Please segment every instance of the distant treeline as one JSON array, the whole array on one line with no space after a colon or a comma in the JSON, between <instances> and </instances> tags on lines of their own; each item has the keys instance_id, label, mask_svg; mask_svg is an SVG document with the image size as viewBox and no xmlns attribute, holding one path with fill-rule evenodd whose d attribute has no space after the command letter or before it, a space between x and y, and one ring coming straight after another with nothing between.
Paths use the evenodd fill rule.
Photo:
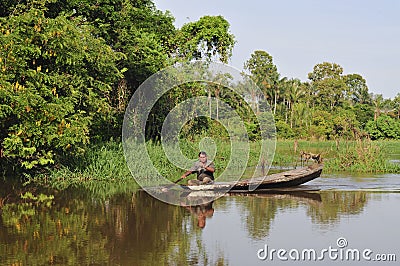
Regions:
<instances>
[{"instance_id":1,"label":"distant treeline","mask_svg":"<svg viewBox=\"0 0 400 266\"><path fill-rule=\"evenodd\" d=\"M88 143L120 138L123 117L128 101L140 84L151 75L167 66L196 59L221 61L228 63L236 39L229 30L229 22L221 16L206 16L177 28L173 25L174 17L168 12L159 12L151 0L31 0L11 1L2 1L0 13L0 169L19 168L39 170L44 166L58 165L62 157L83 153ZM393 100L370 94L364 78L357 74L343 75L343 70L339 65L331 63L317 64L309 75L309 83L281 77L270 55L264 51L255 51L244 66L263 92L259 103L268 103L275 116L278 138L311 138L322 139L345 138L385 138L400 139L400 94ZM247 116L248 106L243 108L239 98L215 86L206 92L200 85L188 84L180 90L175 90L159 101L148 124L147 139L159 138L159 128L167 112L178 102L196 95L202 95L220 98L238 107L248 130L257 138L257 125L253 116ZM199 119L183 127L183 136L207 132L219 136L220 132L213 127L215 123L207 119Z\"/></svg>"},{"instance_id":2,"label":"distant treeline","mask_svg":"<svg viewBox=\"0 0 400 266\"><path fill-rule=\"evenodd\" d=\"M385 99L380 95L370 93L365 79L360 74L353 74L343 75L343 68L335 63L324 62L314 66L312 72L308 73L309 82L302 82L298 79L289 79L285 77L281 77L270 55L264 51L255 51L245 65L258 85L264 92L265 99L269 102L275 117L278 137L285 138L318 139L322 140L339 138L354 139L366 138L375 139L400 139L400 93L393 99Z\"/></svg>"}]
</instances>

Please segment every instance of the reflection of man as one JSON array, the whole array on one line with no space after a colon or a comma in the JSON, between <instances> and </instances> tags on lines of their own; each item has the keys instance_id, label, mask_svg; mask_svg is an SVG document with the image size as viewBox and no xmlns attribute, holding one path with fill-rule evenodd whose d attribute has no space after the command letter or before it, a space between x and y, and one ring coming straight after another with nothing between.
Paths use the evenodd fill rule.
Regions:
<instances>
[{"instance_id":1,"label":"reflection of man","mask_svg":"<svg viewBox=\"0 0 400 266\"><path fill-rule=\"evenodd\" d=\"M213 202L208 202L210 203L198 205L196 206L192 206L186 207L191 213L197 216L197 224L199 228L204 228L206 224L206 218L210 218L213 216L214 212L212 205Z\"/></svg>"},{"instance_id":2,"label":"reflection of man","mask_svg":"<svg viewBox=\"0 0 400 266\"><path fill-rule=\"evenodd\" d=\"M209 184L213 182L214 178L215 167L213 162L208 160L206 152L202 151L199 154L199 160L195 162L195 164L187 171L181 176L182 179L186 178L189 175L193 173L197 173L197 179L188 181L188 185L192 186L196 185Z\"/></svg>"}]
</instances>

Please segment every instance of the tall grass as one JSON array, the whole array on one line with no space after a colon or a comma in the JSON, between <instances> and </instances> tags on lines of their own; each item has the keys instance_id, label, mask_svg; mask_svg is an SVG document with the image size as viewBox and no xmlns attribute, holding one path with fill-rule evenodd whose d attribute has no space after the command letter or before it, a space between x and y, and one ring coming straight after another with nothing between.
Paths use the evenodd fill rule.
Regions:
<instances>
[{"instance_id":1,"label":"tall grass","mask_svg":"<svg viewBox=\"0 0 400 266\"><path fill-rule=\"evenodd\" d=\"M186 161L187 164L182 168L178 167L171 163L165 153L164 149L159 143L151 142L146 142L146 149L134 143L130 145L126 155L129 159L131 165L132 173L130 172L125 159L122 143L112 141L88 146L86 152L81 156L77 157L65 158L64 162L61 166L49 169L45 173L28 177L27 183L34 183L52 187L58 189L63 189L91 184L90 188L95 188L92 190L103 190L113 183L120 185L127 184L132 187L139 187L135 180L148 181L148 185L154 185L156 181L162 181L161 176L166 178L172 181L176 181L185 171L191 167L192 163ZM211 155L217 169L216 174L217 178L225 169L230 161L231 170L247 168L258 164L260 147L259 143L250 143L249 157L247 161L242 159L246 157L247 143L239 143L235 154L231 155L231 146L229 142L221 141L217 140L215 144L215 151L206 151ZM175 144L165 147L167 153L176 152L182 153L184 158L191 158L193 162L197 160L199 150L204 150L203 146L200 140L188 141L182 140L179 144ZM151 165L144 162L148 155L151 161Z\"/></svg>"},{"instance_id":2,"label":"tall grass","mask_svg":"<svg viewBox=\"0 0 400 266\"><path fill-rule=\"evenodd\" d=\"M368 140L358 141L348 141L344 140L332 141L298 141L297 151L294 150L294 140L278 140L274 161L274 164L280 166L297 166L301 164L300 157L300 151L304 151L322 155L324 164L324 172L346 171L351 172L375 172L400 173L400 165L388 162L392 154L400 154L400 141L372 141Z\"/></svg>"},{"instance_id":3,"label":"tall grass","mask_svg":"<svg viewBox=\"0 0 400 266\"><path fill-rule=\"evenodd\" d=\"M387 145L388 143L383 142L361 141L345 143L344 147L338 149L332 158L326 163L326 170L331 171L365 172L400 173L400 164L396 164L389 162L390 146Z\"/></svg>"},{"instance_id":4,"label":"tall grass","mask_svg":"<svg viewBox=\"0 0 400 266\"><path fill-rule=\"evenodd\" d=\"M161 175L172 181L180 177L182 173L191 167L194 161L198 160L198 152L202 150L206 151L210 158L214 163L216 168L216 172L215 176L217 177L229 166L231 170L243 169L247 167L255 166L259 163L260 143L255 142L249 143L236 143L234 154L232 154L231 143L226 141L220 141L216 140L214 144L215 148L210 150L210 145L202 145L201 139L197 139L190 141L182 140L178 143L174 144L168 144L168 146L163 148L159 143L147 142L147 150L151 159L152 163ZM170 162L165 154L166 152L170 154L179 154L182 160L181 165L184 165L181 169ZM185 159L187 158L191 159L191 162Z\"/></svg>"},{"instance_id":5,"label":"tall grass","mask_svg":"<svg viewBox=\"0 0 400 266\"><path fill-rule=\"evenodd\" d=\"M190 167L191 163L181 168L176 166L169 161L162 146L158 143L148 142L145 150L140 147L132 146L129 156L134 156L133 172L131 173L126 163L121 143L112 141L89 146L85 154L79 157L68 158L62 166L48 170L46 173L29 177L28 182L45 185L58 189L65 189L71 187L85 187L90 191L104 195L108 193L115 193L138 188L135 179L148 180L150 184L154 184L154 180L162 176L172 181L177 180L186 169ZM305 141L298 141L297 151L294 150L294 141L282 140L277 142L275 155L272 165L279 167L300 167L300 159L299 154L302 150L314 153L321 153L324 159L325 172L342 171L365 172L387 172L400 173L400 164L388 163L387 156L387 151L394 152L400 151L400 142L344 141L340 142L330 141L319 142ZM230 143L223 141L215 141L215 151L208 151L212 156L217 170L216 177L220 175L226 168L231 159L232 170L260 166L259 157L260 143L256 142L250 143L250 154L247 162L239 158L246 158L246 144L241 145L233 156ZM201 141L190 141L182 140L178 143L166 148L168 153L172 150L180 152L189 159L197 160L198 151L203 148ZM151 159L152 165L150 166L143 163L143 158L148 154Z\"/></svg>"},{"instance_id":6,"label":"tall grass","mask_svg":"<svg viewBox=\"0 0 400 266\"><path fill-rule=\"evenodd\" d=\"M53 188L62 190L71 187L80 186L85 183L86 184L91 183L95 186L99 187L103 184L118 183L124 182L134 186L138 187L134 181L126 164L122 149L122 145L123 144L111 141L105 143L89 146L84 154L78 157L66 158L63 165L50 169L45 173L33 176L29 176L27 183L34 183L52 187Z\"/></svg>"}]
</instances>

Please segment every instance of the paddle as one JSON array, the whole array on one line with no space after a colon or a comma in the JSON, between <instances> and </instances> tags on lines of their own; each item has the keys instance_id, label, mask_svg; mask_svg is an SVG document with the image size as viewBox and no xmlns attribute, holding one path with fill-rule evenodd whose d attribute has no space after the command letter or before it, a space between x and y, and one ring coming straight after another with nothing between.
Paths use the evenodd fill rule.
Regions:
<instances>
[{"instance_id":1,"label":"paddle","mask_svg":"<svg viewBox=\"0 0 400 266\"><path fill-rule=\"evenodd\" d=\"M173 182L173 184L177 184L178 183L183 179L185 178L180 177L180 178ZM173 185L165 185L165 187L163 189L164 191L171 187ZM205 166L206 167L208 167L212 162L213 161L209 161Z\"/></svg>"},{"instance_id":2,"label":"paddle","mask_svg":"<svg viewBox=\"0 0 400 266\"><path fill-rule=\"evenodd\" d=\"M176 184L184 178L180 177L180 178L172 183Z\"/></svg>"},{"instance_id":3,"label":"paddle","mask_svg":"<svg viewBox=\"0 0 400 266\"><path fill-rule=\"evenodd\" d=\"M172 184L168 184L170 185L165 185L161 190L161 191L166 192L167 192L169 188L173 186ZM179 178L179 179L173 182L175 184L176 184L184 178Z\"/></svg>"}]
</instances>

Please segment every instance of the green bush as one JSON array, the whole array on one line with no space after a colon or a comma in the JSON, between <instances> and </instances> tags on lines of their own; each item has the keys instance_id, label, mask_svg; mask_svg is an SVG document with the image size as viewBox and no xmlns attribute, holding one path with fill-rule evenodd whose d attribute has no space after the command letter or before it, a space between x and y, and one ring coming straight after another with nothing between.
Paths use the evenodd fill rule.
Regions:
<instances>
[{"instance_id":1,"label":"green bush","mask_svg":"<svg viewBox=\"0 0 400 266\"><path fill-rule=\"evenodd\" d=\"M84 22L82 18L77 17L73 20L64 15L53 18L45 17L45 6L33 3L30 7L18 6L15 11L15 15L0 18L0 42L1 46L0 57L0 135L2 154L2 166L7 157L7 164L19 165L27 169L31 169L39 165L46 165L54 163L56 155L64 153L80 153L89 141L90 127L94 120L106 120L110 109L110 104L106 99L111 89L110 85L122 76L117 68L116 63L123 55L113 51L103 40L95 37L92 33L92 27Z\"/></svg>"},{"instance_id":2,"label":"green bush","mask_svg":"<svg viewBox=\"0 0 400 266\"><path fill-rule=\"evenodd\" d=\"M382 115L378 117L376 121L370 120L372 121L367 122L366 127L366 131L368 132L372 139L382 139L386 138L391 139L400 139L400 121L386 115Z\"/></svg>"},{"instance_id":3,"label":"green bush","mask_svg":"<svg viewBox=\"0 0 400 266\"><path fill-rule=\"evenodd\" d=\"M289 139L290 139L296 136L293 130L288 124L283 121L280 120L275 123L278 138Z\"/></svg>"}]
</instances>

